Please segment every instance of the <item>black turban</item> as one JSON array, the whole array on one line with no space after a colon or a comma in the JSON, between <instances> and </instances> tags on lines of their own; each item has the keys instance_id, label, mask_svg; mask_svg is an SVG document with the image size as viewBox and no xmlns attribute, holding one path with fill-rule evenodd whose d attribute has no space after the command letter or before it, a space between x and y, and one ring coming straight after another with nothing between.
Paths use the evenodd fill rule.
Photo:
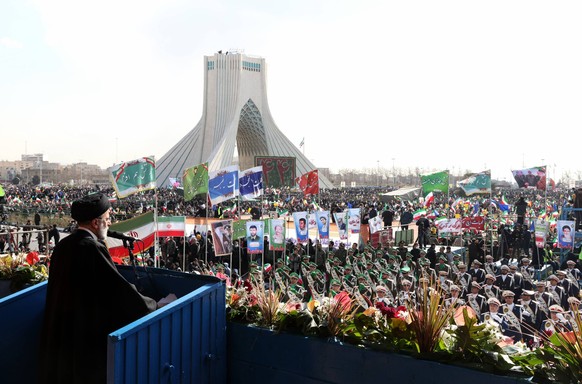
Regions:
<instances>
[{"instance_id":1,"label":"black turban","mask_svg":"<svg viewBox=\"0 0 582 384\"><path fill-rule=\"evenodd\" d=\"M78 222L86 222L99 217L110 208L110 204L106 195L100 193L96 193L84 197L78 200L74 201L71 207L71 217Z\"/></svg>"}]
</instances>

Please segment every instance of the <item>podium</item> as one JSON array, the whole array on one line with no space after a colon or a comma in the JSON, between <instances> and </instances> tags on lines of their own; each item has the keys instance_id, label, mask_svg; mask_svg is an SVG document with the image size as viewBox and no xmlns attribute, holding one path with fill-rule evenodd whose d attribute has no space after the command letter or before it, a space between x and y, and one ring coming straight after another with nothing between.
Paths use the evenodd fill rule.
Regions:
<instances>
[{"instance_id":1,"label":"podium","mask_svg":"<svg viewBox=\"0 0 582 384\"><path fill-rule=\"evenodd\" d=\"M154 268L119 266L118 270L127 280L136 285L140 292L157 300L173 292L179 299L143 317L110 334L108 338L107 362L108 368L107 383L222 383L226 383L226 339L225 284L219 278L189 274ZM0 299L0 327L3 331L0 340L0 350L2 354L0 369L3 384L20 383L35 383L37 379L39 343L45 305L47 281Z\"/></svg>"}]
</instances>

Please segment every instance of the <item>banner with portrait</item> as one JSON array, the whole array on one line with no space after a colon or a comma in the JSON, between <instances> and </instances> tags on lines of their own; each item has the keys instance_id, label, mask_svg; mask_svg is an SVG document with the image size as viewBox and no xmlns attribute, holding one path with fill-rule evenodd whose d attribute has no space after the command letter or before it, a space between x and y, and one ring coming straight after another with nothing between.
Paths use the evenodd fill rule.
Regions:
<instances>
[{"instance_id":1,"label":"banner with portrait","mask_svg":"<svg viewBox=\"0 0 582 384\"><path fill-rule=\"evenodd\" d=\"M305 245L308 241L309 232L308 231L308 217L307 212L293 212L293 218L295 226L296 236L298 242Z\"/></svg>"},{"instance_id":2,"label":"banner with portrait","mask_svg":"<svg viewBox=\"0 0 582 384\"><path fill-rule=\"evenodd\" d=\"M380 231L384 228L383 223L382 217L378 215L368 220L370 221L369 222L369 226L371 236L372 235L379 231Z\"/></svg>"},{"instance_id":3,"label":"banner with portrait","mask_svg":"<svg viewBox=\"0 0 582 384\"><path fill-rule=\"evenodd\" d=\"M277 251L284 251L286 243L285 225L285 221L282 219L269 219L269 236L270 240L269 249Z\"/></svg>"},{"instance_id":4,"label":"banner with portrait","mask_svg":"<svg viewBox=\"0 0 582 384\"><path fill-rule=\"evenodd\" d=\"M325 240L325 241L329 240L329 211L316 211L315 216L316 214L316 220L318 231L319 239L321 240Z\"/></svg>"},{"instance_id":5,"label":"banner with portrait","mask_svg":"<svg viewBox=\"0 0 582 384\"><path fill-rule=\"evenodd\" d=\"M517 184L518 184L519 188L532 188L540 190L546 190L546 167L541 165L540 167L536 167L524 169L514 170L511 171Z\"/></svg>"},{"instance_id":6,"label":"banner with portrait","mask_svg":"<svg viewBox=\"0 0 582 384\"><path fill-rule=\"evenodd\" d=\"M264 246L263 236L264 230L264 221L247 221L246 226L247 254L253 254L262 253Z\"/></svg>"},{"instance_id":7,"label":"banner with portrait","mask_svg":"<svg viewBox=\"0 0 582 384\"><path fill-rule=\"evenodd\" d=\"M534 234L536 247L541 248L545 247L549 226L549 222L545 220L541 219L536 219L534 225Z\"/></svg>"},{"instance_id":8,"label":"banner with portrait","mask_svg":"<svg viewBox=\"0 0 582 384\"><path fill-rule=\"evenodd\" d=\"M360 232L361 221L360 212L360 208L352 208L348 209L348 228L350 232L350 233L355 234Z\"/></svg>"},{"instance_id":9,"label":"banner with portrait","mask_svg":"<svg viewBox=\"0 0 582 384\"><path fill-rule=\"evenodd\" d=\"M210 223L212 230L211 232L216 256L224 256L232 254L232 220L223 220Z\"/></svg>"},{"instance_id":10,"label":"banner with portrait","mask_svg":"<svg viewBox=\"0 0 582 384\"><path fill-rule=\"evenodd\" d=\"M339 238L342 240L348 240L347 223L348 212L347 210L343 212L334 212L334 217L336 222Z\"/></svg>"},{"instance_id":11,"label":"banner with portrait","mask_svg":"<svg viewBox=\"0 0 582 384\"><path fill-rule=\"evenodd\" d=\"M574 241L575 225L575 221L563 220L557 220L558 236L558 248L563 249L573 249Z\"/></svg>"}]
</instances>

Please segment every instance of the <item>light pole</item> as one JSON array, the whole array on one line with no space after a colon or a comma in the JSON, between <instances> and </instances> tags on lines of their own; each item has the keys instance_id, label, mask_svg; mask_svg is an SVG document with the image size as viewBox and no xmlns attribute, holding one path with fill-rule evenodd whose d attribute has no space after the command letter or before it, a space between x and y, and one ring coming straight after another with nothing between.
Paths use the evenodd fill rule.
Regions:
<instances>
[{"instance_id":1,"label":"light pole","mask_svg":"<svg viewBox=\"0 0 582 384\"><path fill-rule=\"evenodd\" d=\"M396 186L395 177L395 158L392 158L392 162L393 168L392 166L393 180L393 184L394 188Z\"/></svg>"},{"instance_id":2,"label":"light pole","mask_svg":"<svg viewBox=\"0 0 582 384\"><path fill-rule=\"evenodd\" d=\"M377 160L377 169L376 182L377 186L380 186L379 177L380 173L379 160Z\"/></svg>"}]
</instances>

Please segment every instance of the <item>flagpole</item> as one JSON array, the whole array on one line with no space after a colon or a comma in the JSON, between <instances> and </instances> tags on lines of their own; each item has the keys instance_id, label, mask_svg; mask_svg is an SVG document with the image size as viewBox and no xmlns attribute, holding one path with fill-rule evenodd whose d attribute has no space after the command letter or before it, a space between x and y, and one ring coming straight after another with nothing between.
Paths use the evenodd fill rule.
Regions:
<instances>
[{"instance_id":1,"label":"flagpole","mask_svg":"<svg viewBox=\"0 0 582 384\"><path fill-rule=\"evenodd\" d=\"M206 232L204 237L205 241L205 263L207 266L208 262L208 230L209 218L208 214L209 210L209 193L207 190L206 196L206 200L205 204L206 208L205 213L206 218L205 223L205 230Z\"/></svg>"},{"instance_id":2,"label":"flagpole","mask_svg":"<svg viewBox=\"0 0 582 384\"><path fill-rule=\"evenodd\" d=\"M240 212L242 208L241 206L240 195L240 191L239 193L236 200L237 204L237 208L234 213L233 211L232 213L233 217L232 218L232 224L231 229L232 231L231 242L234 242L234 222L236 219L236 212L238 211ZM233 263L233 255L231 251L230 256L230 276L231 282L232 284ZM239 252L238 250L239 256L238 265L239 273L239 277L241 273L241 268L240 245L239 247ZM240 215L240 219L242 219L242 215ZM239 246L240 244L240 238L239 240Z\"/></svg>"},{"instance_id":3,"label":"flagpole","mask_svg":"<svg viewBox=\"0 0 582 384\"><path fill-rule=\"evenodd\" d=\"M497 261L497 255L493 255L494 245L493 237L493 233L494 227L493 227L491 219L488 218L490 217L489 209L490 210L492 199L492 189L490 185L489 200L489 205L488 214L486 218L487 219L489 219L489 228L490 226L491 236L491 253L494 258L495 261Z\"/></svg>"},{"instance_id":4,"label":"flagpole","mask_svg":"<svg viewBox=\"0 0 582 384\"><path fill-rule=\"evenodd\" d=\"M156 186L154 194L154 206L155 204L154 213L154 226L155 230L154 234L154 266L158 268L160 267L160 264L158 258L158 247L159 243L158 232L158 223L157 225L158 217L157 219L158 213L158 190L157 186Z\"/></svg>"},{"instance_id":5,"label":"flagpole","mask_svg":"<svg viewBox=\"0 0 582 384\"><path fill-rule=\"evenodd\" d=\"M185 263L186 265L186 236L185 229L186 225L185 224L186 218L184 215L184 232L182 238L183 236L183 267L182 272L186 272Z\"/></svg>"}]
</instances>

